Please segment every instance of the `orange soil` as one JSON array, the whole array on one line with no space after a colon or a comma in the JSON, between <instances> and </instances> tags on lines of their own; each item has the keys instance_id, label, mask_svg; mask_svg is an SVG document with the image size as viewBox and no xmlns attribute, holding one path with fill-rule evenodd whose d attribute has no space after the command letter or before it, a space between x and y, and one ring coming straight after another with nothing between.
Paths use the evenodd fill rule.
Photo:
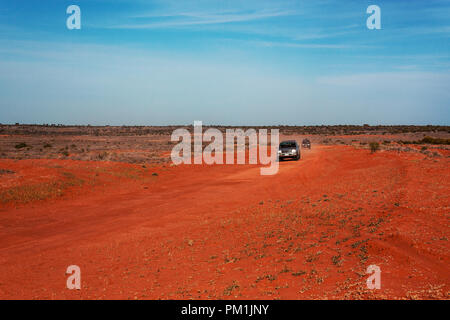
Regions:
<instances>
[{"instance_id":1,"label":"orange soil","mask_svg":"<svg viewBox=\"0 0 450 320\"><path fill-rule=\"evenodd\" d=\"M279 173L273 176L260 176L259 166L247 165L187 166L169 166L146 168L134 165L60 160L0 160L0 167L15 171L15 175L2 175L0 190L16 185L61 178L61 171L68 172L83 180L83 184L71 186L62 194L43 201L0 204L0 298L135 299L219 299L404 298L449 298L449 207L450 175L448 158L430 159L416 153L379 152L375 154L345 146L319 146L310 151L304 151L302 161L281 162ZM81 267L82 290L66 290L66 268L73 264ZM366 267L376 263L381 269L381 290L366 289Z\"/></svg>"}]
</instances>

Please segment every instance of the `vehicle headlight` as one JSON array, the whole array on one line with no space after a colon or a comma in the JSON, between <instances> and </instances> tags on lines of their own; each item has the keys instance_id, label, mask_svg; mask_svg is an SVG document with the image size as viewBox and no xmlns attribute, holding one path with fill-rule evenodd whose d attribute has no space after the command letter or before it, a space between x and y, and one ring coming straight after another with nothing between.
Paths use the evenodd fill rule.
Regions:
<instances>
[{"instance_id":1,"label":"vehicle headlight","mask_svg":"<svg viewBox=\"0 0 450 320\"><path fill-rule=\"evenodd\" d=\"M278 150L278 153L281 153L281 150Z\"/></svg>"},{"instance_id":2,"label":"vehicle headlight","mask_svg":"<svg viewBox=\"0 0 450 320\"><path fill-rule=\"evenodd\" d=\"M292 153L296 153L296 149L294 149L293 148Z\"/></svg>"}]
</instances>

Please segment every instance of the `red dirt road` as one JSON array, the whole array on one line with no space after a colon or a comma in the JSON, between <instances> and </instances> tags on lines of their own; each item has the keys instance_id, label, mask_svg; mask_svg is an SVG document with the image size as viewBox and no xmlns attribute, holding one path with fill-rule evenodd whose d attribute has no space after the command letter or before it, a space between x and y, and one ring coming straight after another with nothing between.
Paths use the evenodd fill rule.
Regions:
<instances>
[{"instance_id":1,"label":"red dirt road","mask_svg":"<svg viewBox=\"0 0 450 320\"><path fill-rule=\"evenodd\" d=\"M39 177L54 177L56 168L63 168L84 183L72 183L63 194L41 201L34 201L24 204L0 204L0 298L5 299L229 299L397 298L448 299L450 282L449 261L450 175L448 158L425 158L420 154L385 152L371 154L367 151L341 146L318 147L304 152L302 161L281 162L279 173L273 176L261 176L258 166L244 165L193 166L141 168L133 165L60 160L0 160L1 167L16 171L16 176L1 178L3 188L19 183L27 183L27 178L39 170ZM81 269L82 290L66 289L66 267L77 264ZM366 286L366 268L373 263L381 268L381 290L369 290ZM94 176L96 180L91 184L86 182Z\"/></svg>"}]
</instances>

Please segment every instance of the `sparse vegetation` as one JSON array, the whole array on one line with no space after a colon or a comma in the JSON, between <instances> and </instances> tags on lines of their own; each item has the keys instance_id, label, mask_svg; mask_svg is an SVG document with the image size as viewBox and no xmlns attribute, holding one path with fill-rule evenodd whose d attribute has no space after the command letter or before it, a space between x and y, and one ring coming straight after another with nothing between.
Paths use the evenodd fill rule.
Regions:
<instances>
[{"instance_id":1,"label":"sparse vegetation","mask_svg":"<svg viewBox=\"0 0 450 320\"><path fill-rule=\"evenodd\" d=\"M103 152L99 154L98 155L98 159L103 160L105 160L108 156L108 152Z\"/></svg>"},{"instance_id":2,"label":"sparse vegetation","mask_svg":"<svg viewBox=\"0 0 450 320\"><path fill-rule=\"evenodd\" d=\"M20 185L4 190L0 192L0 203L16 202L17 203L24 203L58 197L64 194L65 190L70 187L83 185L84 181L75 177L73 174L64 174L65 179L61 180L40 183L29 185Z\"/></svg>"},{"instance_id":3,"label":"sparse vegetation","mask_svg":"<svg viewBox=\"0 0 450 320\"><path fill-rule=\"evenodd\" d=\"M21 149L26 148L29 146L24 142L20 143L19 143L15 145L16 150L17 149Z\"/></svg>"},{"instance_id":4,"label":"sparse vegetation","mask_svg":"<svg viewBox=\"0 0 450 320\"><path fill-rule=\"evenodd\" d=\"M223 295L226 296L230 296L232 294L233 290L238 289L239 287L238 283L236 281L232 281L234 282L229 286L224 289Z\"/></svg>"},{"instance_id":5,"label":"sparse vegetation","mask_svg":"<svg viewBox=\"0 0 450 320\"><path fill-rule=\"evenodd\" d=\"M435 138L428 136L427 136L423 138L423 139L415 141L406 141L402 140L398 142L400 142L403 144L424 144L443 145L450 145L450 139L440 138Z\"/></svg>"},{"instance_id":6,"label":"sparse vegetation","mask_svg":"<svg viewBox=\"0 0 450 320\"><path fill-rule=\"evenodd\" d=\"M0 175L9 174L14 174L15 172L11 170L5 169L0 169Z\"/></svg>"},{"instance_id":7,"label":"sparse vegetation","mask_svg":"<svg viewBox=\"0 0 450 320\"><path fill-rule=\"evenodd\" d=\"M332 257L332 261L334 265L339 265L341 262L341 255L336 255Z\"/></svg>"},{"instance_id":8,"label":"sparse vegetation","mask_svg":"<svg viewBox=\"0 0 450 320\"><path fill-rule=\"evenodd\" d=\"M70 126L43 124L45 125L0 125L0 133L6 135L0 142L2 158L9 159L33 159L69 157L73 160L97 160L145 164L154 164L170 162L170 158L167 154L175 143L168 140L171 133L177 127L173 126L156 127L148 126ZM406 144L421 143L438 143L434 148L446 149L449 138L450 126L354 126L350 125L336 126L327 126L276 126L254 127L255 129L268 128L279 128L281 134L293 135L293 139L302 139L294 135L308 135L312 137L313 144L336 145L352 145L356 148L367 146L370 139L378 142L385 150L395 150L407 152L414 152L414 148L408 149L399 145L401 141ZM236 127L220 126L213 126L223 132ZM19 144L15 141L19 135L30 139ZM425 154L429 157L442 157L443 153L439 152L435 155L431 152ZM194 130L192 125L180 126L191 132ZM59 151L64 148L69 154ZM205 125L203 130L207 130L210 126ZM203 142L204 148L209 143ZM363 135L356 138L352 135ZM37 148L31 147L37 145L42 146ZM394 138L395 133L400 136Z\"/></svg>"},{"instance_id":9,"label":"sparse vegetation","mask_svg":"<svg viewBox=\"0 0 450 320\"><path fill-rule=\"evenodd\" d=\"M369 145L371 152L372 153L374 153L380 149L380 144L377 142L370 142Z\"/></svg>"}]
</instances>

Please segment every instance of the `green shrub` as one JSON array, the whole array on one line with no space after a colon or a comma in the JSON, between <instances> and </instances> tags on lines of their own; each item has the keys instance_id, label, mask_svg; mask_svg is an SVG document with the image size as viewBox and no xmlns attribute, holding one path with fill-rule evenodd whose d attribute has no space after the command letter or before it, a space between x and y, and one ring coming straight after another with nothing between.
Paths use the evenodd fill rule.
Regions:
<instances>
[{"instance_id":1,"label":"green shrub","mask_svg":"<svg viewBox=\"0 0 450 320\"><path fill-rule=\"evenodd\" d=\"M14 147L17 149L20 149L28 147L29 146L25 143L23 142L18 144Z\"/></svg>"},{"instance_id":2,"label":"green shrub","mask_svg":"<svg viewBox=\"0 0 450 320\"><path fill-rule=\"evenodd\" d=\"M419 142L421 143L430 144L445 145L449 145L450 143L450 139L433 138L433 137L426 136Z\"/></svg>"},{"instance_id":3,"label":"green shrub","mask_svg":"<svg viewBox=\"0 0 450 320\"><path fill-rule=\"evenodd\" d=\"M370 142L369 146L372 154L373 153L374 153L380 149L380 146L378 142Z\"/></svg>"},{"instance_id":4,"label":"green shrub","mask_svg":"<svg viewBox=\"0 0 450 320\"><path fill-rule=\"evenodd\" d=\"M103 160L107 158L108 154L107 152L103 152L97 155L98 159Z\"/></svg>"}]
</instances>

